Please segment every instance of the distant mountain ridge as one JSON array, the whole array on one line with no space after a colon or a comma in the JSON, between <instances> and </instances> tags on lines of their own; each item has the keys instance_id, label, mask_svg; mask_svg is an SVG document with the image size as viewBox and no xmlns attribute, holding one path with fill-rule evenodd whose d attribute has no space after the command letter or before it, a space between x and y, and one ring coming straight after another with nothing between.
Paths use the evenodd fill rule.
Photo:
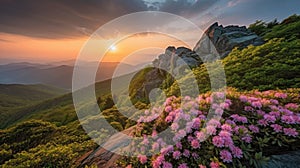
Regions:
<instances>
[{"instance_id":1,"label":"distant mountain ridge","mask_svg":"<svg viewBox=\"0 0 300 168\"><path fill-rule=\"evenodd\" d=\"M70 90L72 85L72 79L74 64L74 62L70 61L65 61L60 64L56 61L55 65L49 64L39 64L24 62L7 64L5 65L0 65L0 83L5 84L36 84L40 83ZM119 67L119 72L122 72L118 75L122 75L130 73L134 71L142 65L134 66L129 64L116 62L102 62L98 68L98 71L96 77L96 81L101 81L112 78L112 77L117 66ZM88 73L90 67L94 66L98 64L97 62L85 62L82 68L86 69ZM67 65L64 64L67 63Z\"/></svg>"}]
</instances>

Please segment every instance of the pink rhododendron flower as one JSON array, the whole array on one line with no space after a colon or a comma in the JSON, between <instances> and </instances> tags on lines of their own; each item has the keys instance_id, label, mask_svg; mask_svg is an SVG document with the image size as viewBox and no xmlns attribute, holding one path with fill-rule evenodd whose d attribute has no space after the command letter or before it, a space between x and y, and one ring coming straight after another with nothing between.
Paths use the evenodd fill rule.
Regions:
<instances>
[{"instance_id":1,"label":"pink rhododendron flower","mask_svg":"<svg viewBox=\"0 0 300 168\"><path fill-rule=\"evenodd\" d=\"M221 127L221 129L225 131L232 132L232 128L231 125L227 124L223 124Z\"/></svg>"},{"instance_id":2,"label":"pink rhododendron flower","mask_svg":"<svg viewBox=\"0 0 300 168\"><path fill-rule=\"evenodd\" d=\"M178 123L174 122L176 123L172 123L171 128L173 131L177 131L179 128L179 127Z\"/></svg>"},{"instance_id":3,"label":"pink rhododendron flower","mask_svg":"<svg viewBox=\"0 0 300 168\"><path fill-rule=\"evenodd\" d=\"M199 141L202 142L204 141L206 136L205 137L205 133L201 131L202 132L198 132L196 136Z\"/></svg>"},{"instance_id":4,"label":"pink rhododendron flower","mask_svg":"<svg viewBox=\"0 0 300 168\"><path fill-rule=\"evenodd\" d=\"M259 109L262 107L262 103L258 101L255 101L251 103L252 107L256 108L260 108Z\"/></svg>"},{"instance_id":5,"label":"pink rhododendron flower","mask_svg":"<svg viewBox=\"0 0 300 168\"><path fill-rule=\"evenodd\" d=\"M215 110L215 114L219 116L221 116L222 115L224 110L222 108L218 108Z\"/></svg>"},{"instance_id":6,"label":"pink rhododendron flower","mask_svg":"<svg viewBox=\"0 0 300 168\"><path fill-rule=\"evenodd\" d=\"M252 141L252 137L248 134L243 137L241 139L247 143L251 143Z\"/></svg>"},{"instance_id":7,"label":"pink rhododendron flower","mask_svg":"<svg viewBox=\"0 0 300 168\"><path fill-rule=\"evenodd\" d=\"M173 165L169 162L163 162L163 168L173 168Z\"/></svg>"},{"instance_id":8,"label":"pink rhododendron flower","mask_svg":"<svg viewBox=\"0 0 300 168\"><path fill-rule=\"evenodd\" d=\"M249 106L245 106L244 109L245 111L250 112L254 111L253 107Z\"/></svg>"},{"instance_id":9,"label":"pink rhododendron flower","mask_svg":"<svg viewBox=\"0 0 300 168\"><path fill-rule=\"evenodd\" d=\"M192 140L191 144L192 148L197 149L200 147L200 144L198 140L194 139L195 140Z\"/></svg>"},{"instance_id":10,"label":"pink rhododendron flower","mask_svg":"<svg viewBox=\"0 0 300 168\"><path fill-rule=\"evenodd\" d=\"M278 100L274 99L271 99L270 101L271 103L276 105L279 104Z\"/></svg>"},{"instance_id":11,"label":"pink rhododendron flower","mask_svg":"<svg viewBox=\"0 0 300 168\"><path fill-rule=\"evenodd\" d=\"M258 110L256 111L258 115L262 116L265 115L265 112L261 110Z\"/></svg>"},{"instance_id":12,"label":"pink rhododendron flower","mask_svg":"<svg viewBox=\"0 0 300 168\"><path fill-rule=\"evenodd\" d=\"M290 109L296 110L300 107L296 104L292 103L289 103L285 105L285 108Z\"/></svg>"},{"instance_id":13,"label":"pink rhododendron flower","mask_svg":"<svg viewBox=\"0 0 300 168\"><path fill-rule=\"evenodd\" d=\"M183 153L183 156L188 157L190 156L190 151L186 149L185 149Z\"/></svg>"},{"instance_id":14,"label":"pink rhododendron flower","mask_svg":"<svg viewBox=\"0 0 300 168\"><path fill-rule=\"evenodd\" d=\"M233 152L232 153L234 158L242 158L243 157L242 153L243 154L242 150L239 148L234 146L229 149Z\"/></svg>"},{"instance_id":15,"label":"pink rhododendron flower","mask_svg":"<svg viewBox=\"0 0 300 168\"><path fill-rule=\"evenodd\" d=\"M220 152L220 157L225 163L229 163L232 162L232 157L231 153L227 150L223 150L221 151Z\"/></svg>"},{"instance_id":16,"label":"pink rhododendron flower","mask_svg":"<svg viewBox=\"0 0 300 168\"><path fill-rule=\"evenodd\" d=\"M218 162L211 162L210 165L211 168L220 168L220 166Z\"/></svg>"},{"instance_id":17,"label":"pink rhododendron flower","mask_svg":"<svg viewBox=\"0 0 300 168\"><path fill-rule=\"evenodd\" d=\"M196 153L194 152L193 151L192 156L194 159L198 159L199 157L200 156Z\"/></svg>"},{"instance_id":18,"label":"pink rhododendron flower","mask_svg":"<svg viewBox=\"0 0 300 168\"><path fill-rule=\"evenodd\" d=\"M276 117L272 115L266 114L264 116L265 121L269 123L274 123L276 121Z\"/></svg>"},{"instance_id":19,"label":"pink rhododendron flower","mask_svg":"<svg viewBox=\"0 0 300 168\"><path fill-rule=\"evenodd\" d=\"M178 149L182 149L182 145L181 142L177 142L176 145L176 146Z\"/></svg>"},{"instance_id":20,"label":"pink rhododendron flower","mask_svg":"<svg viewBox=\"0 0 300 168\"><path fill-rule=\"evenodd\" d=\"M192 121L193 125L192 126L193 129L198 129L200 127L201 121L199 118L194 118Z\"/></svg>"},{"instance_id":21,"label":"pink rhododendron flower","mask_svg":"<svg viewBox=\"0 0 300 168\"><path fill-rule=\"evenodd\" d=\"M147 161L147 156L143 155L138 155L138 158L141 164L145 164Z\"/></svg>"},{"instance_id":22,"label":"pink rhododendron flower","mask_svg":"<svg viewBox=\"0 0 300 168\"><path fill-rule=\"evenodd\" d=\"M253 133L259 133L259 128L257 126L251 125L248 127Z\"/></svg>"},{"instance_id":23,"label":"pink rhododendron flower","mask_svg":"<svg viewBox=\"0 0 300 168\"><path fill-rule=\"evenodd\" d=\"M243 95L240 96L240 101L245 102L245 103L248 102L248 97Z\"/></svg>"},{"instance_id":24,"label":"pink rhododendron flower","mask_svg":"<svg viewBox=\"0 0 300 168\"><path fill-rule=\"evenodd\" d=\"M199 165L199 168L206 168L206 166L204 165Z\"/></svg>"},{"instance_id":25,"label":"pink rhododendron flower","mask_svg":"<svg viewBox=\"0 0 300 168\"><path fill-rule=\"evenodd\" d=\"M280 116L280 112L278 111L271 111L269 114L277 118L281 117Z\"/></svg>"},{"instance_id":26,"label":"pink rhododendron flower","mask_svg":"<svg viewBox=\"0 0 300 168\"><path fill-rule=\"evenodd\" d=\"M274 96L278 98L283 98L281 99L287 98L287 94L283 93L275 93L275 95Z\"/></svg>"},{"instance_id":27,"label":"pink rhododendron flower","mask_svg":"<svg viewBox=\"0 0 300 168\"><path fill-rule=\"evenodd\" d=\"M296 129L294 128L283 128L284 134L288 136L290 136L297 137L298 135L298 133Z\"/></svg>"},{"instance_id":28,"label":"pink rhododendron flower","mask_svg":"<svg viewBox=\"0 0 300 168\"><path fill-rule=\"evenodd\" d=\"M267 121L263 119L259 120L258 121L258 125L263 126L268 126L269 125Z\"/></svg>"},{"instance_id":29,"label":"pink rhododendron flower","mask_svg":"<svg viewBox=\"0 0 300 168\"><path fill-rule=\"evenodd\" d=\"M172 122L173 118L173 117L169 115L169 116L166 117L165 121L168 123Z\"/></svg>"},{"instance_id":30,"label":"pink rhododendron flower","mask_svg":"<svg viewBox=\"0 0 300 168\"><path fill-rule=\"evenodd\" d=\"M281 126L277 124L273 124L269 126L272 127L274 131L278 133L278 132L282 132L282 126Z\"/></svg>"},{"instance_id":31,"label":"pink rhododendron flower","mask_svg":"<svg viewBox=\"0 0 300 168\"><path fill-rule=\"evenodd\" d=\"M215 126L208 125L206 128L207 134L210 135L215 135L216 134L216 130Z\"/></svg>"},{"instance_id":32,"label":"pink rhododendron flower","mask_svg":"<svg viewBox=\"0 0 300 168\"><path fill-rule=\"evenodd\" d=\"M182 163L177 167L180 168L188 168L187 164L186 163Z\"/></svg>"},{"instance_id":33,"label":"pink rhododendron flower","mask_svg":"<svg viewBox=\"0 0 300 168\"><path fill-rule=\"evenodd\" d=\"M180 151L176 151L174 152L173 153L173 158L177 160L179 159L181 155Z\"/></svg>"},{"instance_id":34,"label":"pink rhododendron flower","mask_svg":"<svg viewBox=\"0 0 300 168\"><path fill-rule=\"evenodd\" d=\"M289 115L284 115L281 117L281 121L284 123L289 124L295 124L295 120L293 116Z\"/></svg>"},{"instance_id":35,"label":"pink rhododendron flower","mask_svg":"<svg viewBox=\"0 0 300 168\"><path fill-rule=\"evenodd\" d=\"M224 147L224 139L222 137L218 136L214 136L212 140L213 144L217 147Z\"/></svg>"}]
</instances>

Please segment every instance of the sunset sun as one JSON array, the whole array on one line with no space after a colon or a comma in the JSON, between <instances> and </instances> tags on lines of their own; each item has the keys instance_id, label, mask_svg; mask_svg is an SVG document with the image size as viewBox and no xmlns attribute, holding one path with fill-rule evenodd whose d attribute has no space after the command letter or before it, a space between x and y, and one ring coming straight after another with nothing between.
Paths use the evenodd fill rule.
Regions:
<instances>
[{"instance_id":1,"label":"sunset sun","mask_svg":"<svg viewBox=\"0 0 300 168\"><path fill-rule=\"evenodd\" d=\"M115 45L111 45L109 48L109 51L114 52L118 49L117 48Z\"/></svg>"}]
</instances>

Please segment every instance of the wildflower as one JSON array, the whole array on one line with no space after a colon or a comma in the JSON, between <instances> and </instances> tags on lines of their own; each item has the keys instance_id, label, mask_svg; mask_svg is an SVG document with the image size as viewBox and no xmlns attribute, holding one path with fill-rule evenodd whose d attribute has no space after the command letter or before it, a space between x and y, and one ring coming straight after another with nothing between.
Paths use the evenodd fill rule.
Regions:
<instances>
[{"instance_id":1,"label":"wildflower","mask_svg":"<svg viewBox=\"0 0 300 168\"><path fill-rule=\"evenodd\" d=\"M192 148L197 149L200 147L199 141L195 139L193 140L192 140L191 144Z\"/></svg>"},{"instance_id":2,"label":"wildflower","mask_svg":"<svg viewBox=\"0 0 300 168\"><path fill-rule=\"evenodd\" d=\"M260 120L258 120L258 125L265 126L269 125L268 124L268 122L266 120L262 119Z\"/></svg>"},{"instance_id":3,"label":"wildflower","mask_svg":"<svg viewBox=\"0 0 300 168\"><path fill-rule=\"evenodd\" d=\"M199 141L202 142L205 140L205 133L201 131L202 132L198 132L196 136Z\"/></svg>"},{"instance_id":4,"label":"wildflower","mask_svg":"<svg viewBox=\"0 0 300 168\"><path fill-rule=\"evenodd\" d=\"M183 163L179 165L178 168L188 168L187 163Z\"/></svg>"},{"instance_id":5,"label":"wildflower","mask_svg":"<svg viewBox=\"0 0 300 168\"><path fill-rule=\"evenodd\" d=\"M218 108L215 110L215 114L221 116L222 115L224 110L222 108Z\"/></svg>"},{"instance_id":6,"label":"wildflower","mask_svg":"<svg viewBox=\"0 0 300 168\"><path fill-rule=\"evenodd\" d=\"M195 118L191 121L193 122L192 128L194 129L198 129L200 126L201 122L199 118Z\"/></svg>"},{"instance_id":7,"label":"wildflower","mask_svg":"<svg viewBox=\"0 0 300 168\"><path fill-rule=\"evenodd\" d=\"M222 130L230 132L232 132L232 127L228 124L224 124L221 126Z\"/></svg>"},{"instance_id":8,"label":"wildflower","mask_svg":"<svg viewBox=\"0 0 300 168\"><path fill-rule=\"evenodd\" d=\"M275 95L274 96L278 98L285 99L283 98L287 98L287 94L283 93L275 93Z\"/></svg>"},{"instance_id":9,"label":"wildflower","mask_svg":"<svg viewBox=\"0 0 300 168\"><path fill-rule=\"evenodd\" d=\"M295 120L293 116L289 115L284 115L281 117L281 121L284 123L289 124L295 124Z\"/></svg>"},{"instance_id":10,"label":"wildflower","mask_svg":"<svg viewBox=\"0 0 300 168\"><path fill-rule=\"evenodd\" d=\"M174 153L173 151L173 158L177 160L180 158L181 154L179 151L175 151Z\"/></svg>"},{"instance_id":11,"label":"wildflower","mask_svg":"<svg viewBox=\"0 0 300 168\"><path fill-rule=\"evenodd\" d=\"M168 115L165 120L168 124L169 123L172 122L173 118L172 116Z\"/></svg>"},{"instance_id":12,"label":"wildflower","mask_svg":"<svg viewBox=\"0 0 300 168\"><path fill-rule=\"evenodd\" d=\"M243 153L241 149L237 147L234 146L229 149L233 152L232 153L234 158L242 158L243 156L242 155Z\"/></svg>"},{"instance_id":13,"label":"wildflower","mask_svg":"<svg viewBox=\"0 0 300 168\"><path fill-rule=\"evenodd\" d=\"M220 152L220 157L225 163L229 163L232 162L232 157L231 153L227 150L223 150L221 151Z\"/></svg>"},{"instance_id":14,"label":"wildflower","mask_svg":"<svg viewBox=\"0 0 300 168\"><path fill-rule=\"evenodd\" d=\"M278 105L279 104L278 100L274 99L272 99L269 101L273 104Z\"/></svg>"},{"instance_id":15,"label":"wildflower","mask_svg":"<svg viewBox=\"0 0 300 168\"><path fill-rule=\"evenodd\" d=\"M220 166L218 162L211 162L210 165L211 168L219 168Z\"/></svg>"},{"instance_id":16,"label":"wildflower","mask_svg":"<svg viewBox=\"0 0 300 168\"><path fill-rule=\"evenodd\" d=\"M147 161L147 157L144 155L138 155L138 158L141 164L145 164Z\"/></svg>"},{"instance_id":17,"label":"wildflower","mask_svg":"<svg viewBox=\"0 0 300 168\"><path fill-rule=\"evenodd\" d=\"M199 168L206 168L206 166L204 165L199 165Z\"/></svg>"},{"instance_id":18,"label":"wildflower","mask_svg":"<svg viewBox=\"0 0 300 168\"><path fill-rule=\"evenodd\" d=\"M172 164L169 162L163 162L163 168L173 168Z\"/></svg>"},{"instance_id":19,"label":"wildflower","mask_svg":"<svg viewBox=\"0 0 300 168\"><path fill-rule=\"evenodd\" d=\"M277 124L273 124L269 127L272 127L274 131L278 133L281 132L282 132L282 126L281 126Z\"/></svg>"},{"instance_id":20,"label":"wildflower","mask_svg":"<svg viewBox=\"0 0 300 168\"><path fill-rule=\"evenodd\" d=\"M260 108L259 109L262 107L262 103L258 101L255 101L251 103L252 107L256 108Z\"/></svg>"},{"instance_id":21,"label":"wildflower","mask_svg":"<svg viewBox=\"0 0 300 168\"><path fill-rule=\"evenodd\" d=\"M215 135L216 134L216 130L215 126L212 126L210 125L206 127L207 134L210 135Z\"/></svg>"},{"instance_id":22,"label":"wildflower","mask_svg":"<svg viewBox=\"0 0 300 168\"><path fill-rule=\"evenodd\" d=\"M297 137L298 135L298 133L296 129L294 128L283 128L284 134L288 136L290 136Z\"/></svg>"},{"instance_id":23,"label":"wildflower","mask_svg":"<svg viewBox=\"0 0 300 168\"><path fill-rule=\"evenodd\" d=\"M178 149L182 149L182 145L181 142L177 142L176 145L176 146Z\"/></svg>"},{"instance_id":24,"label":"wildflower","mask_svg":"<svg viewBox=\"0 0 300 168\"><path fill-rule=\"evenodd\" d=\"M183 153L183 156L188 157L190 156L190 151L186 149L185 149Z\"/></svg>"},{"instance_id":25,"label":"wildflower","mask_svg":"<svg viewBox=\"0 0 300 168\"><path fill-rule=\"evenodd\" d=\"M277 118L281 117L280 116L280 112L278 111L271 111L269 114Z\"/></svg>"},{"instance_id":26,"label":"wildflower","mask_svg":"<svg viewBox=\"0 0 300 168\"><path fill-rule=\"evenodd\" d=\"M257 126L251 125L248 127L253 133L259 133L259 128Z\"/></svg>"},{"instance_id":27,"label":"wildflower","mask_svg":"<svg viewBox=\"0 0 300 168\"><path fill-rule=\"evenodd\" d=\"M251 143L252 139L252 137L248 134L243 137L241 139L247 143Z\"/></svg>"},{"instance_id":28,"label":"wildflower","mask_svg":"<svg viewBox=\"0 0 300 168\"><path fill-rule=\"evenodd\" d=\"M256 111L258 115L262 116L266 113L262 110L258 110Z\"/></svg>"},{"instance_id":29,"label":"wildflower","mask_svg":"<svg viewBox=\"0 0 300 168\"><path fill-rule=\"evenodd\" d=\"M245 102L245 104L248 100L248 97L243 95L240 96L240 101Z\"/></svg>"},{"instance_id":30,"label":"wildflower","mask_svg":"<svg viewBox=\"0 0 300 168\"><path fill-rule=\"evenodd\" d=\"M245 111L250 112L254 111L253 107L249 106L245 106L244 109Z\"/></svg>"},{"instance_id":31,"label":"wildflower","mask_svg":"<svg viewBox=\"0 0 300 168\"><path fill-rule=\"evenodd\" d=\"M166 108L165 106L165 111L168 113L172 111L172 106L167 106Z\"/></svg>"},{"instance_id":32,"label":"wildflower","mask_svg":"<svg viewBox=\"0 0 300 168\"><path fill-rule=\"evenodd\" d=\"M214 136L212 140L213 144L217 147L224 147L224 141L222 137L218 136Z\"/></svg>"},{"instance_id":33,"label":"wildflower","mask_svg":"<svg viewBox=\"0 0 300 168\"><path fill-rule=\"evenodd\" d=\"M268 114L265 114L264 117L265 121L269 123L274 123L276 121L276 117Z\"/></svg>"},{"instance_id":34,"label":"wildflower","mask_svg":"<svg viewBox=\"0 0 300 168\"><path fill-rule=\"evenodd\" d=\"M185 129L187 133L191 133L192 131L193 122L187 122L186 124L186 128Z\"/></svg>"},{"instance_id":35,"label":"wildflower","mask_svg":"<svg viewBox=\"0 0 300 168\"><path fill-rule=\"evenodd\" d=\"M198 159L199 157L200 156L196 153L194 152L193 151L192 156L194 159Z\"/></svg>"},{"instance_id":36,"label":"wildflower","mask_svg":"<svg viewBox=\"0 0 300 168\"><path fill-rule=\"evenodd\" d=\"M296 104L292 103L289 103L284 106L286 107L284 108L291 109L295 110L299 108L300 107Z\"/></svg>"},{"instance_id":37,"label":"wildflower","mask_svg":"<svg viewBox=\"0 0 300 168\"><path fill-rule=\"evenodd\" d=\"M171 128L173 131L177 131L179 128L179 127L178 123L174 122L176 123L172 123Z\"/></svg>"}]
</instances>

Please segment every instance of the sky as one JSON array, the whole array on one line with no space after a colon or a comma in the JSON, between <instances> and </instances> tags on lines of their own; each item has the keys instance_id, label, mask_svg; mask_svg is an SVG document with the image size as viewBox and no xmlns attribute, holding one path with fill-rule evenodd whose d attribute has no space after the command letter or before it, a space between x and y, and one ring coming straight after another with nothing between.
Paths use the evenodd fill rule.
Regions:
<instances>
[{"instance_id":1,"label":"sky","mask_svg":"<svg viewBox=\"0 0 300 168\"><path fill-rule=\"evenodd\" d=\"M217 21L221 24L226 25L248 25L258 20L271 21L277 18L279 21L293 14L300 14L300 1L296 0L288 0L284 1L280 0L45 0L41 1L31 0L0 0L0 64L15 62L29 62L48 63L76 59L82 48L91 35L100 27L112 20L127 14L144 11L159 11L171 13L186 18L204 30L211 24ZM175 38L149 33L148 34L131 36L121 41L110 49L103 60L106 62L118 62L130 55L125 62L133 64L137 64L151 60L165 48L169 45L180 46L184 45L182 42ZM186 31L186 37L192 37L199 39L201 35L200 32L192 32ZM110 40L116 37L103 34L102 40ZM122 27L130 26L123 23ZM177 30L169 29L170 33ZM147 45L153 48L147 50ZM196 43L195 39L192 43ZM100 48L104 46L96 46Z\"/></svg>"}]
</instances>

